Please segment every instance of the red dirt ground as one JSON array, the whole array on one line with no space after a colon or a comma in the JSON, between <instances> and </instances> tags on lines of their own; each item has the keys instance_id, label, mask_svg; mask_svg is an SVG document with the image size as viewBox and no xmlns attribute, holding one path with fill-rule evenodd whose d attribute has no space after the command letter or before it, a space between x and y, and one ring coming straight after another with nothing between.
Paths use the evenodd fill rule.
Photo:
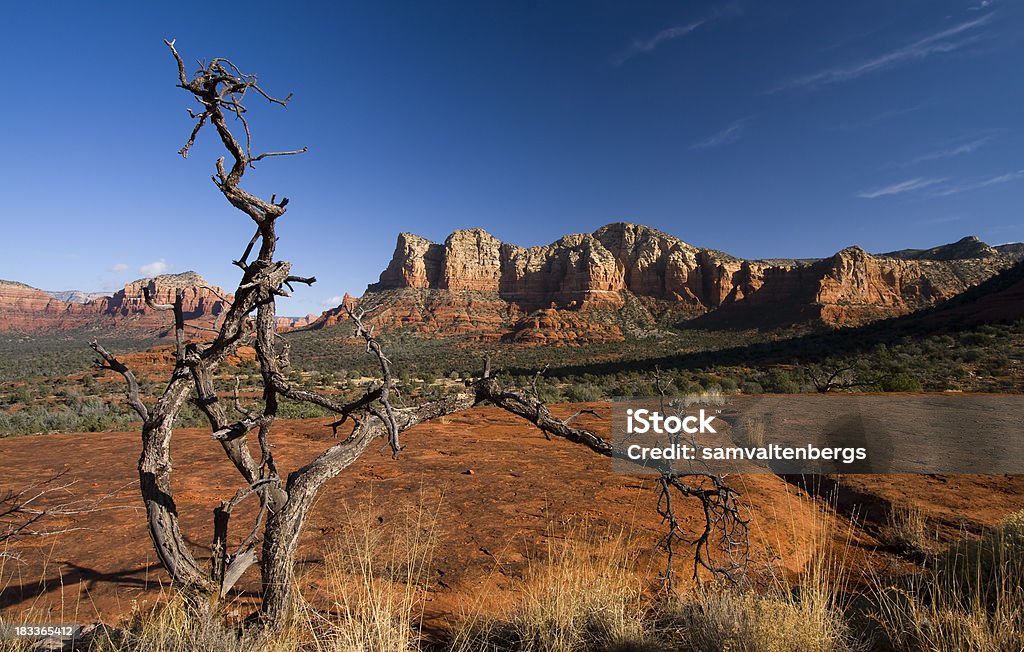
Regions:
<instances>
[{"instance_id":1,"label":"red dirt ground","mask_svg":"<svg viewBox=\"0 0 1024 652\"><path fill-rule=\"evenodd\" d=\"M651 480L611 474L610 461L567 441L547 441L537 429L496 408L482 407L419 426L404 435L405 450L397 461L382 447L373 448L326 487L306 527L300 553L303 590L311 595L318 584L318 563L341 530L348 510L370 509L382 528L404 507L437 511L438 544L431 563L431 589L426 607L429 616L442 623L461 613L467 602L485 594L492 605L510 600L531 561L542 557L547 539L580 520L627 529L641 554L638 571L653 579L665 561L655 546L662 531ZM10 619L29 610L62 622L114 621L134 606L158 599L167 577L156 561L145 526L135 483L139 433L91 433L35 436L0 440L0 491L21 487L68 467L76 499L112 494L106 510L79 515L70 534L21 540L8 550L22 560L5 562L0 575L0 615ZM874 538L888 505L910 503L921 508L944 541L995 524L1008 513L1024 508L1024 476L847 476L839 479L838 509L773 475L734 476L733 482L750 508L753 566L779 565L786 573L798 573L820 546L846 544L850 569L900 562ZM202 555L212 536L212 508L239 488L238 477L205 429L182 429L175 434L175 495L184 528ZM277 422L274 454L283 475L334 442L325 418ZM582 417L578 423L601 433L609 428L608 404L593 404L603 418ZM695 528L702 517L692 504L680 509L684 528ZM554 414L568 416L579 406L555 406ZM254 570L242 589L254 590ZM681 575L688 576L688 565L681 559ZM851 516L866 527L850 527ZM235 516L236 522L247 522L243 511Z\"/></svg>"}]
</instances>

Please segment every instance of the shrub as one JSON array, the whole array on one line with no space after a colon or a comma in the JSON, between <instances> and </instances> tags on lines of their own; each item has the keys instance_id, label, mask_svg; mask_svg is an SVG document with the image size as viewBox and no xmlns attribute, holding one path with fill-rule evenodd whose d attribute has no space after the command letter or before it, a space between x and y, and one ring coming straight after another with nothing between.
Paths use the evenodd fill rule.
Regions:
<instances>
[{"instance_id":1,"label":"shrub","mask_svg":"<svg viewBox=\"0 0 1024 652\"><path fill-rule=\"evenodd\" d=\"M742 394L755 395L761 394L765 391L760 383L752 381L744 381L740 387Z\"/></svg>"},{"instance_id":2,"label":"shrub","mask_svg":"<svg viewBox=\"0 0 1024 652\"><path fill-rule=\"evenodd\" d=\"M571 383L567 388L565 394L569 402L588 402L597 401L605 398L606 394L602 388L596 385L587 383Z\"/></svg>"},{"instance_id":3,"label":"shrub","mask_svg":"<svg viewBox=\"0 0 1024 652\"><path fill-rule=\"evenodd\" d=\"M883 377L879 384L881 391L888 392L914 392L921 391L922 386L919 380L906 372L896 372L898 373Z\"/></svg>"}]
</instances>

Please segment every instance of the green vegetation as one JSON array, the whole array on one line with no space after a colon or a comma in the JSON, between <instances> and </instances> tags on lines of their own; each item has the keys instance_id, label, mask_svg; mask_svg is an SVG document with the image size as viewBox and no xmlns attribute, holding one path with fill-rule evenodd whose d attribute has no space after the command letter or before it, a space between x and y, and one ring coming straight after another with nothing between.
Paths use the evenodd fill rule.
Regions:
<instances>
[{"instance_id":1,"label":"green vegetation","mask_svg":"<svg viewBox=\"0 0 1024 652\"><path fill-rule=\"evenodd\" d=\"M1014 392L1024 389L1024 321L1006 324L987 324L966 330L925 333L883 325L833 331L714 332L697 330L665 332L655 337L575 347L521 347L498 343L482 344L459 338L431 339L404 330L384 334L381 339L392 360L403 399L434 398L461 389L464 380L479 374L484 353L491 354L494 367L504 383L522 388L536 386L539 396L549 402L589 402L625 396L656 396L655 376L669 393L695 393L717 390L727 394L808 393L823 391L895 392L946 391ZM56 338L9 338L0 340L0 371L5 382L0 388L0 436L53 432L126 430L136 427L134 416L124 405L122 384L116 375L89 368L92 360L85 335ZM288 334L292 349L292 382L344 398L356 398L375 380L376 364L344 325L320 331ZM254 361L224 367L217 383L222 395L229 396L238 377L242 396L256 396L258 369ZM168 369L151 369L140 374L143 395L152 398L161 390ZM321 408L284 403L281 415L287 418L325 417ZM109 347L121 354L147 348L153 341L115 340ZM186 406L179 424L183 426L205 426L203 416L192 406Z\"/></svg>"},{"instance_id":2,"label":"green vegetation","mask_svg":"<svg viewBox=\"0 0 1024 652\"><path fill-rule=\"evenodd\" d=\"M84 371L90 368L95 357L87 345L97 334L84 331L71 331L63 333L33 335L3 334L0 338L0 378L5 384L11 381L29 379L62 379L70 374ZM105 334L99 336L114 350L125 352L145 350L159 343L157 339L138 339L111 337Z\"/></svg>"}]
</instances>

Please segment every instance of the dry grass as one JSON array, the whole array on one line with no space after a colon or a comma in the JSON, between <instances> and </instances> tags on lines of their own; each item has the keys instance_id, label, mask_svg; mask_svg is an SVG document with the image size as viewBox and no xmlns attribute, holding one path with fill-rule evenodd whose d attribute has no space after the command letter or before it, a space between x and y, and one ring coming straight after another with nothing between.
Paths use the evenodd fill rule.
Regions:
<instances>
[{"instance_id":1,"label":"dry grass","mask_svg":"<svg viewBox=\"0 0 1024 652\"><path fill-rule=\"evenodd\" d=\"M829 652L856 649L842 613L826 589L817 587L794 594L774 591L764 594L721 588L706 589L666 609L667 624L676 630L681 650L697 652L787 652L794 650L813 652Z\"/></svg>"},{"instance_id":2,"label":"dry grass","mask_svg":"<svg viewBox=\"0 0 1024 652\"><path fill-rule=\"evenodd\" d=\"M927 520L923 511L918 507L910 505L894 506L889 510L886 523L882 533L884 542L901 552L922 555L929 551L931 542L928 535Z\"/></svg>"},{"instance_id":3,"label":"dry grass","mask_svg":"<svg viewBox=\"0 0 1024 652\"><path fill-rule=\"evenodd\" d=\"M877 605L874 617L886 641L898 650L973 650L979 652L995 652L1024 649L1024 510L1008 517L1001 525L979 540L964 540L953 545L930 571L908 578L898 578L895 582L876 577L873 597Z\"/></svg>"},{"instance_id":4,"label":"dry grass","mask_svg":"<svg viewBox=\"0 0 1024 652\"><path fill-rule=\"evenodd\" d=\"M219 618L195 609L180 598L173 598L169 601L149 609L137 609L123 626L118 628L106 628L94 635L90 650L102 652L256 652L264 650L271 652L295 652L301 648L290 631L271 640L239 637L236 631L222 624Z\"/></svg>"},{"instance_id":5,"label":"dry grass","mask_svg":"<svg viewBox=\"0 0 1024 652\"><path fill-rule=\"evenodd\" d=\"M376 516L371 505L349 515L349 521L336 545L325 557L325 593L332 601L329 617L306 609L314 630L323 632L319 639L332 652L379 652L417 649L423 614L423 599L428 588L432 558L436 542L437 513L440 503L427 509L422 501L410 510L390 509L383 512L387 516Z\"/></svg>"},{"instance_id":6,"label":"dry grass","mask_svg":"<svg viewBox=\"0 0 1024 652\"><path fill-rule=\"evenodd\" d=\"M772 585L756 592L717 585L696 589L670 599L654 599L644 591L645 582L635 565L639 546L622 535L608 537L598 546L592 537L576 533L553 542L543 563L533 564L520 590L521 598L497 617L477 616L455 637L454 651L496 650L570 652L581 650L677 650L695 652L842 652L863 649L846 619L849 544L834 546L827 543L838 538L825 527L826 517L814 525L821 539L812 543L818 551L797 583L791 584L774 576Z\"/></svg>"},{"instance_id":7,"label":"dry grass","mask_svg":"<svg viewBox=\"0 0 1024 652\"><path fill-rule=\"evenodd\" d=\"M683 652L844 652L863 649L1004 651L1024 648L1024 511L1016 513L983 538L954 543L930 570L890 579L874 576L870 595L858 597L859 616L874 624L874 631L854 630L848 536L846 544L822 509L810 544L815 551L800 577L790 582L773 575L755 590L716 585L699 588L668 599L653 599L649 589L659 569L647 567L648 544L636 542L626 531L592 527L582 523L558 532L551 530L541 558L531 560L514 603L490 612L476 611L453 633L452 652L499 651L544 652L677 650ZM156 607L138 608L122 627L102 629L92 649L121 652L391 652L425 649L421 638L423 605L436 538L438 504L426 508L424 499L408 510L368 504L349 514L334 547L327 551L318 594L298 603L292 623L274 639L239 638L237 630L224 625L220 614L209 616L173 597ZM920 535L924 516L901 514L890 525ZM23 641L0 640L0 652L23 652L29 646Z\"/></svg>"},{"instance_id":8,"label":"dry grass","mask_svg":"<svg viewBox=\"0 0 1024 652\"><path fill-rule=\"evenodd\" d=\"M764 448L766 444L765 427L764 420L760 418L744 417L740 422L736 439L736 443L742 446L754 448Z\"/></svg>"},{"instance_id":9,"label":"dry grass","mask_svg":"<svg viewBox=\"0 0 1024 652\"><path fill-rule=\"evenodd\" d=\"M679 650L694 652L841 652L862 649L846 618L849 600L847 555L850 541L835 548L827 542L829 530L819 524L814 529L827 539L814 544L816 551L798 582L791 584L778 575L772 575L766 587L742 590L734 586L712 585L678 597L663 606L662 621L674 634Z\"/></svg>"},{"instance_id":10,"label":"dry grass","mask_svg":"<svg viewBox=\"0 0 1024 652\"><path fill-rule=\"evenodd\" d=\"M549 531L546 559L541 562L532 561L520 590L520 598L498 615L473 614L455 634L451 649L460 652L483 650L511 650L537 652L565 652L598 650L655 649L656 643L650 632L649 603L644 596L642 574L637 572L636 564L640 547L630 542L630 537L624 531L596 531L582 523L561 536Z\"/></svg>"},{"instance_id":11,"label":"dry grass","mask_svg":"<svg viewBox=\"0 0 1024 652\"><path fill-rule=\"evenodd\" d=\"M45 555L43 564L40 570L40 583L48 575L51 565L58 567L60 602L59 608L51 605L42 606L35 600L30 600L16 611L11 610L5 615L0 615L0 652L18 652L31 649L36 640L3 638L4 627L18 624L51 625L76 623L79 606L77 592L75 602L65 603L63 580L59 574L59 564L54 563L51 558L57 537L53 537L49 552ZM0 596L7 595L8 591L15 595L19 590L18 586L29 579L26 575L27 564L22 558L15 539L8 539L0 543Z\"/></svg>"},{"instance_id":12,"label":"dry grass","mask_svg":"<svg viewBox=\"0 0 1024 652\"><path fill-rule=\"evenodd\" d=\"M228 603L212 616L174 595L146 607L135 605L130 616L118 627L104 627L93 634L91 651L110 652L392 652L419 649L423 600L436 538L437 511L441 500L427 508L422 501L409 509L374 505L371 501L343 517L342 533L326 553L322 579L316 605L299 598L292 619L284 631L271 637L239 636L239 629L224 625L223 613L233 606ZM29 647L21 642L0 640L0 652L21 652Z\"/></svg>"}]
</instances>

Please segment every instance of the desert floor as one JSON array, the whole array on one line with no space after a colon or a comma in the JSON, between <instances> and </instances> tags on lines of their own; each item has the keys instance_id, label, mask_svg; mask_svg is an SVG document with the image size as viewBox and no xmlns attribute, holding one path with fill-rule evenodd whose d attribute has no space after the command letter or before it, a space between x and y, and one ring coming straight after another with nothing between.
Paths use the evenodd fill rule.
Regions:
<instances>
[{"instance_id":1,"label":"desert floor","mask_svg":"<svg viewBox=\"0 0 1024 652\"><path fill-rule=\"evenodd\" d=\"M326 487L305 529L299 571L304 594L313 603L331 598L322 594L321 569L325 551L345 545L346 523L361 522L384 529L396 519L418 512L423 531L437 537L428 564L429 589L424 604L426 627L443 627L471 612L498 609L514 600L532 566L542 563L553 539L606 533L627 538L638 575L654 586L666 559L656 546L662 531L652 479L612 474L610 461L570 442L547 439L533 427L496 408L481 407L415 428L404 435L405 450L397 461L383 445L375 446ZM24 538L9 546L0 581L0 615L11 620L25 613L46 614L51 622L109 622L166 595L167 577L157 562L145 526L136 483L138 432L29 436L0 440L0 491L20 488L68 468L61 482L75 481L68 489L76 499L106 496L102 508L55 523L75 530L60 535ZM937 544L978 532L1024 506L1024 476L831 476L818 483L816 493L832 495L831 500L809 494L797 481L772 475L733 476L751 516L751 571L797 576L815 553L826 547L843 547L842 563L855 583L865 568L891 568L910 563L884 544L884 523L892 506L913 506L923 511ZM212 509L240 488L239 479L206 429L182 429L175 434L175 495L184 528L201 556L212 538ZM334 442L326 418L277 422L274 453L283 475ZM609 428L608 404L591 404L603 418L584 416L577 423L603 434ZM701 522L698 504L684 504L679 510L685 528L695 529ZM253 569L235 599L241 613L256 587ZM254 511L236 512L234 538L240 538ZM553 412L567 417L580 406L560 405ZM679 559L680 577L689 576L689 560Z\"/></svg>"}]
</instances>

